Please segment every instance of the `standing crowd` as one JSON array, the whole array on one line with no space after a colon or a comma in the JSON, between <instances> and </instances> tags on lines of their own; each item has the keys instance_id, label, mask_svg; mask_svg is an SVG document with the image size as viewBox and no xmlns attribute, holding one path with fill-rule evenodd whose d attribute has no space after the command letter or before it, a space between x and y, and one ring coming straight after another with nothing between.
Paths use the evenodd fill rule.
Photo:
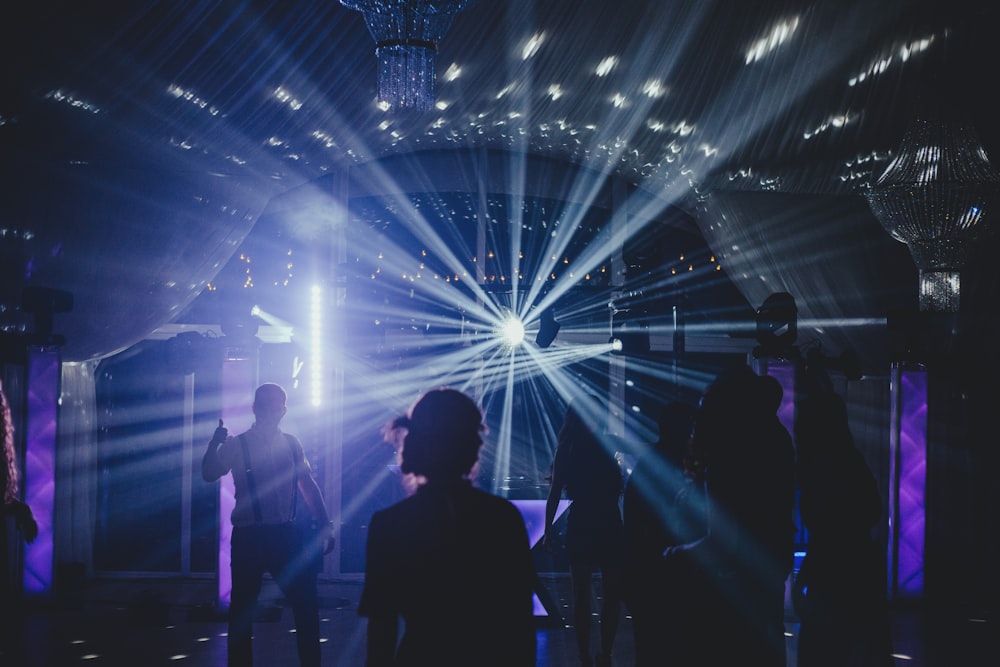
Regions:
<instances>
[{"instance_id":1,"label":"standing crowd","mask_svg":"<svg viewBox=\"0 0 1000 667\"><path fill-rule=\"evenodd\" d=\"M785 601L794 561L796 492L801 495L801 516L810 538L799 581L801 633L799 667L888 667L892 662L879 547L871 532L882 514L874 478L852 441L843 400L822 383L798 398L795 439L777 418L784 392L776 379L742 366L720 373L695 406L671 402L660 411L658 440L643 453L627 478L601 422L608 410L595 395L581 395L570 401L557 440L546 507L543 543L550 547L564 539L572 587L572 621L580 667L610 667L623 609L632 613L636 667L703 667L740 664L786 666ZM365 584L359 612L368 618L368 666L442 665L527 666L536 664L531 598L535 578L526 531L514 505L472 486L483 433L482 413L469 396L448 388L427 392L406 415L393 421L386 431L399 446L402 471L418 479L414 495L375 514L370 523ZM571 500L562 536L554 525L562 498Z\"/></svg>"},{"instance_id":2,"label":"standing crowd","mask_svg":"<svg viewBox=\"0 0 1000 667\"><path fill-rule=\"evenodd\" d=\"M785 582L792 569L794 548L795 456L791 437L777 419L782 389L773 378L757 375L746 366L721 374L706 390L697 408L674 402L664 407L658 419L659 439L639 459L626 483L610 447L598 447L599 457L576 449L589 438L599 439L599 425L593 424L589 434L560 440L556 451L549 505L557 501L564 486L572 503L565 531L572 575L579 662L582 667L611 665L618 618L623 605L632 612L636 666L745 664L780 666L785 664L784 611ZM587 618L589 594L575 579L586 577L596 568L601 568L603 591L599 649L592 661ZM597 483L606 473L591 473L590 484L565 484L574 465L595 470L599 467L617 476L617 490L610 494ZM597 531L601 535L581 540L576 534ZM589 516L613 516L598 523Z\"/></svg>"},{"instance_id":3,"label":"standing crowd","mask_svg":"<svg viewBox=\"0 0 1000 667\"><path fill-rule=\"evenodd\" d=\"M892 663L880 546L871 534L882 513L875 480L852 440L845 403L822 383L797 398L794 438L777 418L783 391L778 381L742 366L720 373L695 406L673 401L658 415L658 440L643 450L627 478L603 423L608 411L597 396L583 395L570 401L553 455L543 543L550 548L564 539L572 586L572 623L580 667L610 667L623 610L632 613L636 667L694 667L745 664L785 667L785 592L794 568L796 498L807 536L807 554L793 581L795 609L800 619L798 667L887 667ZM376 512L369 523L364 587L357 612L367 619L367 667L527 667L537 664L533 600L538 578L523 517L513 503L474 486L485 430L482 410L466 393L442 387L426 392L408 411L385 426L384 436L395 445L412 493L402 500ZM284 389L268 382L254 393L254 426L233 437L220 421L204 455L202 469L206 482L232 472L235 486L231 548L232 594L229 612L228 662L233 667L253 664L252 623L263 574L270 572L293 605L300 665L316 667L321 663L316 578L321 557L332 549L334 527L300 441L278 427L287 410ZM13 515L29 542L37 530L29 509L18 498L9 414L4 403L4 515ZM311 517L311 544L294 526L300 497ZM571 500L563 536L555 524L563 497Z\"/></svg>"}]
</instances>

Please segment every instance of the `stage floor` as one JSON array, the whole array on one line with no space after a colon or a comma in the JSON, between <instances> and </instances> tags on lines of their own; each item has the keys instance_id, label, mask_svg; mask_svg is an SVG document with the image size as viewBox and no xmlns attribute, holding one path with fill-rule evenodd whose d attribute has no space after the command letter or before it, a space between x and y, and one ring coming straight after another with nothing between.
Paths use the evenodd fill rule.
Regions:
<instances>
[{"instance_id":1,"label":"stage floor","mask_svg":"<svg viewBox=\"0 0 1000 667\"><path fill-rule=\"evenodd\" d=\"M214 612L213 581L204 579L129 579L91 580L71 598L26 604L22 610L18 634L24 655L0 654L0 665L7 667L61 667L73 665L224 667L226 663L226 621ZM910 667L951 667L955 665L996 664L998 645L997 619L981 614L934 615L934 619L913 606L892 609L895 665ZM365 622L355 613L362 586L360 581L322 581L320 585L324 667L360 667L364 666ZM291 610L285 608L278 588L268 580L262 593L259 619L255 626L255 663L264 667L297 665ZM537 667L578 667L572 629L565 622L539 622ZM569 615L569 579L564 575L543 576L541 582L566 619ZM633 660L631 624L625 611L614 653L616 667L631 667ZM795 667L797 621L789 608L786 614L788 667Z\"/></svg>"}]
</instances>

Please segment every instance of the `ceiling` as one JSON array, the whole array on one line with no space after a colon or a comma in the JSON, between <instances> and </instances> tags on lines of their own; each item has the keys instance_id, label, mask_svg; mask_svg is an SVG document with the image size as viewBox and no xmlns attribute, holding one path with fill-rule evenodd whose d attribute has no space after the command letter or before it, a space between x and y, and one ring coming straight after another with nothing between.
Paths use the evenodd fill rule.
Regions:
<instances>
[{"instance_id":1,"label":"ceiling","mask_svg":"<svg viewBox=\"0 0 1000 667\"><path fill-rule=\"evenodd\" d=\"M633 211L652 225L681 209L751 307L773 292L789 290L830 347L863 347L869 369L885 368L884 318L891 309L915 304L916 273L906 249L883 232L859 193L886 168L909 123L925 108L963 114L974 124L989 155L1000 155L1000 137L989 97L998 59L992 44L998 11L984 3L890 0L850 2L684 2L637 0L540 0L480 1L458 13L438 48L437 107L426 111L384 109L377 104L374 41L360 14L333 0L275 1L181 0L101 3L37 2L21 8L21 19L0 26L0 305L0 322L13 329L24 324L16 303L23 285L42 285L73 292L74 309L57 317L68 360L97 359L125 348L182 315L233 259L274 201L335 175L404 156L419 156L400 169L421 169L419 155L481 148L579 165L603 178L623 181L647 203ZM997 284L970 272L969 303L991 303Z\"/></svg>"}]
</instances>

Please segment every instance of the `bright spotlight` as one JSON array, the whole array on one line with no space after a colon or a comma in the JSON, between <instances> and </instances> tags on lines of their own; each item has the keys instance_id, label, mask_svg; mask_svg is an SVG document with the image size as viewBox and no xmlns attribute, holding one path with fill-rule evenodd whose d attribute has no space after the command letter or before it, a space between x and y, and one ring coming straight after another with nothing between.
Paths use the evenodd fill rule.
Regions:
<instances>
[{"instance_id":1,"label":"bright spotlight","mask_svg":"<svg viewBox=\"0 0 1000 667\"><path fill-rule=\"evenodd\" d=\"M503 343L510 347L516 347L523 341L525 333L523 323L515 315L510 315L499 325L499 335Z\"/></svg>"},{"instance_id":2,"label":"bright spotlight","mask_svg":"<svg viewBox=\"0 0 1000 667\"><path fill-rule=\"evenodd\" d=\"M645 322L629 322L613 325L613 334L609 341L611 345L613 354L624 355L642 355L650 352L650 341L648 329Z\"/></svg>"}]
</instances>

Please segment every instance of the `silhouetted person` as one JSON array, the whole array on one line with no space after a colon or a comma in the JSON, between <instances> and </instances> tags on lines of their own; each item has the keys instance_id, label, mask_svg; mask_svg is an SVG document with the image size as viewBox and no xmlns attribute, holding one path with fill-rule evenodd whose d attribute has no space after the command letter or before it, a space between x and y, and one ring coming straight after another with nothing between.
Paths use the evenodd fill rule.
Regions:
<instances>
[{"instance_id":1,"label":"silhouetted person","mask_svg":"<svg viewBox=\"0 0 1000 667\"><path fill-rule=\"evenodd\" d=\"M202 474L205 481L215 481L232 470L235 490L235 504L232 514L231 562L232 589L229 613L228 660L230 666L252 666L252 623L265 571L272 575L292 607L296 629L296 639L300 663L304 667L320 667L318 599L314 569L295 523L294 511L297 494L301 494L314 520L323 526L324 554L333 549L333 530L321 492L298 438L280 431L279 424L287 411L285 390L279 385L267 382L256 389L253 403L254 423L249 430L235 437L229 435L221 419L202 460Z\"/></svg>"},{"instance_id":2,"label":"silhouetted person","mask_svg":"<svg viewBox=\"0 0 1000 667\"><path fill-rule=\"evenodd\" d=\"M696 625L703 633L692 632L693 641L702 647L692 665L747 664L782 667L785 663L784 618L784 584L791 570L794 552L794 450L789 432L777 421L775 412L781 396L773 378L757 376L748 366L742 366L721 373L707 389L696 414L693 441L695 456L705 462L708 500L709 532L703 540L667 550L666 558L685 556L697 564L703 592L692 601L692 613L704 620Z\"/></svg>"},{"instance_id":3,"label":"silhouetted person","mask_svg":"<svg viewBox=\"0 0 1000 667\"><path fill-rule=\"evenodd\" d=\"M457 390L442 388L424 393L406 416L395 419L386 429L386 435L401 441L400 470L415 481L415 492L409 497L373 514L368 531L365 582L357 613L367 617L367 667L469 667L527 667L535 664L535 633L532 596L535 573L527 532L520 512L511 502L474 487L471 482L482 444L482 412L471 398ZM399 639L400 621L405 631Z\"/></svg>"},{"instance_id":4,"label":"silhouetted person","mask_svg":"<svg viewBox=\"0 0 1000 667\"><path fill-rule=\"evenodd\" d=\"M871 533L883 513L875 480L862 455L854 446L844 401L832 391L804 397L797 407L795 430L800 490L800 513L808 535L807 554L800 569L796 584L806 586L804 605L796 604L801 620L797 664L801 667L886 667L893 664L885 594L886 584L883 552Z\"/></svg>"},{"instance_id":5,"label":"silhouetted person","mask_svg":"<svg viewBox=\"0 0 1000 667\"><path fill-rule=\"evenodd\" d=\"M663 553L669 547L694 541L704 536L707 530L703 481L692 467L690 442L694 408L686 404L675 402L665 405L658 416L659 439L639 459L632 471L625 490L623 507L626 553L626 600L632 615L635 646L636 667L658 667L665 664L685 664L685 654L690 648L688 623L691 619L685 602L698 592L686 589L690 581L685 568L679 566L677 559L663 559Z\"/></svg>"},{"instance_id":6,"label":"silhouetted person","mask_svg":"<svg viewBox=\"0 0 1000 667\"><path fill-rule=\"evenodd\" d=\"M7 517L12 517L15 527L26 542L32 543L38 535L38 526L30 506L20 500L19 471L14 439L14 426L7 398L0 383L0 433L3 449L3 464L0 468L0 488L3 500L2 516L4 520L0 530L0 597L4 610L1 650L8 660L15 660L21 655L22 645L23 611L17 608L23 598L20 581L12 581L8 557L17 545L8 543Z\"/></svg>"},{"instance_id":7,"label":"silhouetted person","mask_svg":"<svg viewBox=\"0 0 1000 667\"><path fill-rule=\"evenodd\" d=\"M591 666L590 648L591 600L592 579L594 571L600 571L603 588L603 599L600 611L600 651L595 658L598 667L611 664L612 651L619 623L623 598L624 541L622 518L619 503L623 487L622 471L613 453L600 440L597 419L602 407L595 396L583 401L576 399L569 405L559 436L553 463L551 485L546 504L545 544L552 545L552 528L564 490L572 503L567 511L566 545L573 591L573 620L578 651L581 665Z\"/></svg>"},{"instance_id":8,"label":"silhouetted person","mask_svg":"<svg viewBox=\"0 0 1000 667\"><path fill-rule=\"evenodd\" d=\"M795 449L792 437L777 415L785 395L780 381L769 375L756 376L758 405L763 423L761 446L769 453L759 459L772 468L764 471L773 485L763 499L762 507L769 507L774 519L759 524L763 541L768 545L769 559L778 571L772 575L781 582L777 585L770 585L763 593L767 610L768 626L768 641L775 664L781 666L786 665L785 614L785 601L786 585L794 565L795 535L797 530L794 517L796 497Z\"/></svg>"}]
</instances>

